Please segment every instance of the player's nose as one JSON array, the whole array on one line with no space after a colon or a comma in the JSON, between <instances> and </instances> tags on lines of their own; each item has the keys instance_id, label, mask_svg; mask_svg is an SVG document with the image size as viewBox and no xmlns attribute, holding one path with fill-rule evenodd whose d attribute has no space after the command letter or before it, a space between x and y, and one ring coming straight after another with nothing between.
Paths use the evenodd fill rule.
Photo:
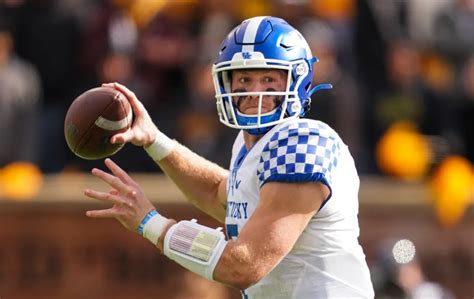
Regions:
<instances>
[{"instance_id":1,"label":"player's nose","mask_svg":"<svg viewBox=\"0 0 474 299\"><path fill-rule=\"evenodd\" d=\"M248 91L251 92L259 92L264 91L265 86L260 82L258 80L254 80L250 86L248 86Z\"/></svg>"},{"instance_id":2,"label":"player's nose","mask_svg":"<svg viewBox=\"0 0 474 299\"><path fill-rule=\"evenodd\" d=\"M253 81L252 84L247 87L248 88L248 92L261 92L265 90L263 84L257 81L258 82ZM255 104L257 104L259 100L259 95L257 94L252 94L254 95L249 95L248 98L252 105Z\"/></svg>"}]
</instances>

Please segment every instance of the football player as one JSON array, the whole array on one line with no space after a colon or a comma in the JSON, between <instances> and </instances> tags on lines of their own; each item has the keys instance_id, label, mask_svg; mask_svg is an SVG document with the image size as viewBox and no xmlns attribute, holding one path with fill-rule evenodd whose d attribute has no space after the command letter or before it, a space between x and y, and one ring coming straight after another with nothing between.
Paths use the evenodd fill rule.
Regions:
<instances>
[{"instance_id":1,"label":"football player","mask_svg":"<svg viewBox=\"0 0 474 299\"><path fill-rule=\"evenodd\" d=\"M158 130L144 107L130 90L118 83L104 84L124 92L133 107L135 118L132 130L111 137L113 143L129 142L144 148L150 156L181 190L190 202L225 225L227 237L220 230L204 226L194 220L177 222L159 214L138 185L126 172L108 158L104 161L112 174L93 168L92 173L112 186L114 191L107 193L86 189L85 196L112 203L112 208L86 212L89 217L114 217L129 229L135 231L152 242L168 257L188 269L206 278L239 288L244 298L295 298L299 299L322 298L373 298L374 294L364 253L359 243L358 206L359 177L349 150L336 132L323 122L302 118L310 105L312 94L319 89L332 87L326 84L312 87L313 65L316 61L302 35L283 19L272 17L255 17L244 21L228 34L223 43L212 71L215 85L218 116L223 124L240 130L233 147L230 169L226 170L192 152Z\"/></svg>"}]
</instances>

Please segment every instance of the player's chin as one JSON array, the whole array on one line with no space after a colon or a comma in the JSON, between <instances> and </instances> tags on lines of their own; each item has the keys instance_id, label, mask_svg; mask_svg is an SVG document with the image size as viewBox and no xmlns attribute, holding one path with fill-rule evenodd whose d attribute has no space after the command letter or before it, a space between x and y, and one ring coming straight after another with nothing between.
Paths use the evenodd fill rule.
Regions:
<instances>
[{"instance_id":1,"label":"player's chin","mask_svg":"<svg viewBox=\"0 0 474 299\"><path fill-rule=\"evenodd\" d=\"M258 108L256 107L249 107L251 108L243 109L242 113L248 115L256 115L258 112Z\"/></svg>"}]
</instances>

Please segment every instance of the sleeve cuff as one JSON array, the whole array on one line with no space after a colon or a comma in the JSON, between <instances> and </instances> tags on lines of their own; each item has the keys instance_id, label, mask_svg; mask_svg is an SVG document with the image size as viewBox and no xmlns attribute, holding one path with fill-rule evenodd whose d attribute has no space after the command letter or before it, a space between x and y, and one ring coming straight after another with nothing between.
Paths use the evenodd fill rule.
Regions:
<instances>
[{"instance_id":1,"label":"sleeve cuff","mask_svg":"<svg viewBox=\"0 0 474 299\"><path fill-rule=\"evenodd\" d=\"M332 196L332 189L324 174L322 173L311 173L307 174L297 173L292 174L273 174L268 177L265 181L261 182L260 187L262 189L263 185L269 182L292 182L290 183L297 182L320 182L327 186L330 192L327 198L323 202L319 210L323 207Z\"/></svg>"}]
</instances>

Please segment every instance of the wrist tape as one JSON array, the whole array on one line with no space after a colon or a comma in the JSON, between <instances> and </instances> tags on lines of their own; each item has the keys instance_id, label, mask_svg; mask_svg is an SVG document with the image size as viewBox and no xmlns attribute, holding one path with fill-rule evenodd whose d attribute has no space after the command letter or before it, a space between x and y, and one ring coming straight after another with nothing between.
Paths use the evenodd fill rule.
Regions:
<instances>
[{"instance_id":1,"label":"wrist tape","mask_svg":"<svg viewBox=\"0 0 474 299\"><path fill-rule=\"evenodd\" d=\"M144 148L148 155L155 161L159 161L169 155L174 148L175 146L175 141L171 139L163 133L160 131L158 131L155 141L150 145Z\"/></svg>"},{"instance_id":2,"label":"wrist tape","mask_svg":"<svg viewBox=\"0 0 474 299\"><path fill-rule=\"evenodd\" d=\"M164 246L164 254L182 266L195 273L210 280L213 280L213 272L223 252L227 242L221 228L214 229L198 224L194 219L190 221L181 221L173 225L168 231L165 237Z\"/></svg>"},{"instance_id":3,"label":"wrist tape","mask_svg":"<svg viewBox=\"0 0 474 299\"><path fill-rule=\"evenodd\" d=\"M156 245L159 238L163 233L169 221L170 220L160 215L156 210L153 210L147 214L144 218L140 224L137 229L137 233L141 235L150 241L155 245Z\"/></svg>"}]
</instances>

